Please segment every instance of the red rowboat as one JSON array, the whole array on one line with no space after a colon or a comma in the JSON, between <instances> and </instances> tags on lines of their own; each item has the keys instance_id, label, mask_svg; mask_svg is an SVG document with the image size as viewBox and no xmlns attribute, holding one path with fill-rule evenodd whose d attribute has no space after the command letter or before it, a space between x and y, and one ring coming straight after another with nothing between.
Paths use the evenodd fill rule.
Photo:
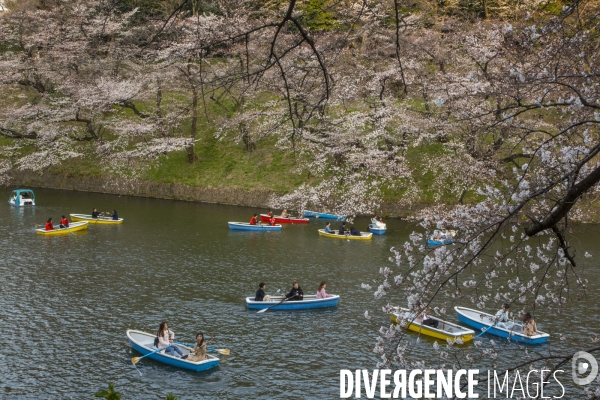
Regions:
<instances>
[{"instance_id":1,"label":"red rowboat","mask_svg":"<svg viewBox=\"0 0 600 400\"><path fill-rule=\"evenodd\" d=\"M306 224L310 223L308 218L286 218L279 216L274 216L275 222L281 224L289 223L294 224ZM270 218L267 214L261 214L260 213L261 221L266 222L268 222Z\"/></svg>"}]
</instances>

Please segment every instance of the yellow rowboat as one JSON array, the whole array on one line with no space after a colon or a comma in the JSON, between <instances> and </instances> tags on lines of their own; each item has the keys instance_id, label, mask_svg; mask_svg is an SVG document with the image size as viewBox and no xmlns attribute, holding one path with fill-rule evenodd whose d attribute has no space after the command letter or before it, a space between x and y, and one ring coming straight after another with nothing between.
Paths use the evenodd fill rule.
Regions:
<instances>
[{"instance_id":1,"label":"yellow rowboat","mask_svg":"<svg viewBox=\"0 0 600 400\"><path fill-rule=\"evenodd\" d=\"M340 239L357 240L371 240L373 234L370 232L360 232L362 236L354 236L349 234L345 234L339 235L337 230L334 230L333 233L326 233L324 229L319 229L318 231L320 236L324 236L324 237Z\"/></svg>"},{"instance_id":2,"label":"yellow rowboat","mask_svg":"<svg viewBox=\"0 0 600 400\"><path fill-rule=\"evenodd\" d=\"M85 230L89 227L87 222L72 222L68 228L59 228L58 225L52 230L48 231L44 229L46 228L36 229L36 233L42 235L50 236L51 235L59 235L70 234L74 232Z\"/></svg>"},{"instance_id":3,"label":"yellow rowboat","mask_svg":"<svg viewBox=\"0 0 600 400\"><path fill-rule=\"evenodd\" d=\"M403 319L408 326L408 329L415 332L420 332L420 334L444 340L448 340L455 341L460 338L464 342L471 341L475 333L473 330L435 318L439 322L437 328L421 324L416 318L414 312L404 308L396 307L395 311L390 314L393 323L397 324Z\"/></svg>"},{"instance_id":4,"label":"yellow rowboat","mask_svg":"<svg viewBox=\"0 0 600 400\"><path fill-rule=\"evenodd\" d=\"M123 224L123 218L119 218L118 220L113 220L112 217L105 217L101 216L97 218L93 218L92 215L78 214L70 214L72 221L86 221L90 224Z\"/></svg>"}]
</instances>

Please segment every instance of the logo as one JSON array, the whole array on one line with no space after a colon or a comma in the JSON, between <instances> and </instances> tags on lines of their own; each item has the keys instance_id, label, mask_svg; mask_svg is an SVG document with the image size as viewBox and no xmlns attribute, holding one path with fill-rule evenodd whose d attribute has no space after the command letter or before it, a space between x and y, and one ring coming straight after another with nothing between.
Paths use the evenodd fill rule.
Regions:
<instances>
[{"instance_id":1,"label":"logo","mask_svg":"<svg viewBox=\"0 0 600 400\"><path fill-rule=\"evenodd\" d=\"M581 351L576 353L575 353L572 359L572 378L574 383L578 385L588 385L595 379L598 374L598 363L596 359L590 354L586 352ZM583 375L591 369L591 371L587 377L580 377Z\"/></svg>"}]
</instances>

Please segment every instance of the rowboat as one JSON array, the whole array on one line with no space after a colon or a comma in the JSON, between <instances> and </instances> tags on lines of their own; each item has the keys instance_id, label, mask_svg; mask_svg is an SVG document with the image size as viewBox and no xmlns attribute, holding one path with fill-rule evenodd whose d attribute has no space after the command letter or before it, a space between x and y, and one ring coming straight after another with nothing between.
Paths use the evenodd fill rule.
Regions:
<instances>
[{"instance_id":1,"label":"rowboat","mask_svg":"<svg viewBox=\"0 0 600 400\"><path fill-rule=\"evenodd\" d=\"M407 327L410 331L418 332L423 335L445 340L449 340L456 341L456 339L460 339L464 342L471 341L475 333L473 330L436 318L435 319L439 322L437 328L431 327L418 322L414 312L404 308L396 307L394 311L390 315L393 323L398 324L402 320L406 321Z\"/></svg>"},{"instance_id":2,"label":"rowboat","mask_svg":"<svg viewBox=\"0 0 600 400\"><path fill-rule=\"evenodd\" d=\"M495 316L478 310L461 307L454 307L459 321L478 330L484 331L489 334L509 339L517 342L521 342L529 344L539 344L546 343L549 339L549 334L538 330L536 334L530 336L523 333L523 327L521 323L507 322L497 322Z\"/></svg>"},{"instance_id":3,"label":"rowboat","mask_svg":"<svg viewBox=\"0 0 600 400\"><path fill-rule=\"evenodd\" d=\"M74 232L86 230L88 227L88 222L72 222L68 228L61 228L57 224L53 230L47 230L43 228L36 229L36 233L40 235L44 235L48 236L70 234Z\"/></svg>"},{"instance_id":4,"label":"rowboat","mask_svg":"<svg viewBox=\"0 0 600 400\"><path fill-rule=\"evenodd\" d=\"M286 301L278 305L284 298L283 296L271 296L271 301L255 301L253 297L246 297L246 304L248 309L258 310L267 308L273 306L270 310L296 310L332 307L337 306L340 299L340 295L331 295L333 296L325 299L317 299L315 295L305 295L302 301Z\"/></svg>"},{"instance_id":5,"label":"rowboat","mask_svg":"<svg viewBox=\"0 0 600 400\"><path fill-rule=\"evenodd\" d=\"M100 216L96 218L92 217L92 215L80 214L70 214L71 219L74 221L86 221L90 224L123 224L123 217L116 220L113 220L112 217Z\"/></svg>"},{"instance_id":6,"label":"rowboat","mask_svg":"<svg viewBox=\"0 0 600 400\"><path fill-rule=\"evenodd\" d=\"M219 358L212 355L208 355L206 360L194 362L179 358L176 352L174 357L169 355L162 350L146 357L171 366L198 372L207 370L219 366ZM150 353L158 349L154 345L155 334L151 334L135 330L127 330L127 337L133 349L145 356ZM192 349L182 344L173 344L181 350L184 355L188 355Z\"/></svg>"},{"instance_id":7,"label":"rowboat","mask_svg":"<svg viewBox=\"0 0 600 400\"><path fill-rule=\"evenodd\" d=\"M432 247L439 246L448 245L453 243L453 239L457 233L453 230L446 230L444 231L435 231L434 234L428 235L427 245Z\"/></svg>"},{"instance_id":8,"label":"rowboat","mask_svg":"<svg viewBox=\"0 0 600 400\"><path fill-rule=\"evenodd\" d=\"M295 218L278 216L274 216L274 219L276 223L284 224L308 224L310 219L306 218ZM266 222L270 221L270 217L266 214L260 214L261 220L261 221Z\"/></svg>"},{"instance_id":9,"label":"rowboat","mask_svg":"<svg viewBox=\"0 0 600 400\"><path fill-rule=\"evenodd\" d=\"M315 218L328 219L341 220L345 220L347 216L341 216L328 213L320 213L312 211L303 211L303 214L305 218Z\"/></svg>"},{"instance_id":10,"label":"rowboat","mask_svg":"<svg viewBox=\"0 0 600 400\"><path fill-rule=\"evenodd\" d=\"M231 230L257 231L278 231L282 229L282 225L278 224L274 225L275 226L260 224L252 225L246 222L228 222L229 228Z\"/></svg>"},{"instance_id":11,"label":"rowboat","mask_svg":"<svg viewBox=\"0 0 600 400\"><path fill-rule=\"evenodd\" d=\"M16 189L18 190L13 190L10 196L8 201L10 205L17 206L35 206L35 196L33 191L29 189Z\"/></svg>"},{"instance_id":12,"label":"rowboat","mask_svg":"<svg viewBox=\"0 0 600 400\"><path fill-rule=\"evenodd\" d=\"M373 233L367 232L360 232L362 236L355 236L348 234L344 234L340 235L338 234L338 230L333 230L333 233L328 233L323 229L319 229L318 231L320 236L324 236L324 237L340 239L357 240L371 240L373 235Z\"/></svg>"},{"instance_id":13,"label":"rowboat","mask_svg":"<svg viewBox=\"0 0 600 400\"><path fill-rule=\"evenodd\" d=\"M369 227L369 231L377 235L382 235L386 233L387 227L378 227L373 224L370 224Z\"/></svg>"}]
</instances>

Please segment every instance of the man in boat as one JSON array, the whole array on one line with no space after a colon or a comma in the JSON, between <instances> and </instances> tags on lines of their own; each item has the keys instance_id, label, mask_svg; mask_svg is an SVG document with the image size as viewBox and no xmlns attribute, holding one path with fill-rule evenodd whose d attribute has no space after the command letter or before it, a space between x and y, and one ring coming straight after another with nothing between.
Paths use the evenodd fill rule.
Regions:
<instances>
[{"instance_id":1,"label":"man in boat","mask_svg":"<svg viewBox=\"0 0 600 400\"><path fill-rule=\"evenodd\" d=\"M347 233L346 230L346 223L344 222L340 225L338 233L340 235L345 235Z\"/></svg>"},{"instance_id":2,"label":"man in boat","mask_svg":"<svg viewBox=\"0 0 600 400\"><path fill-rule=\"evenodd\" d=\"M429 326L435 328L437 328L439 324L439 321L429 316L428 313L431 312L431 308L429 306L427 309L423 310L423 311L419 316L417 320L425 326Z\"/></svg>"},{"instance_id":3,"label":"man in boat","mask_svg":"<svg viewBox=\"0 0 600 400\"><path fill-rule=\"evenodd\" d=\"M281 214L281 217L284 218L289 218L289 214L287 210L288 209L284 209Z\"/></svg>"},{"instance_id":4,"label":"man in boat","mask_svg":"<svg viewBox=\"0 0 600 400\"><path fill-rule=\"evenodd\" d=\"M251 218L249 223L251 224L249 225L256 225L257 223L257 214L255 213Z\"/></svg>"},{"instance_id":5,"label":"man in boat","mask_svg":"<svg viewBox=\"0 0 600 400\"><path fill-rule=\"evenodd\" d=\"M94 209L93 207L93 211L91 215L92 215L92 218L99 218L100 214L95 207Z\"/></svg>"},{"instance_id":6,"label":"man in boat","mask_svg":"<svg viewBox=\"0 0 600 400\"><path fill-rule=\"evenodd\" d=\"M51 216L47 221L45 225L45 229L46 231L53 230L54 228L52 221L52 220Z\"/></svg>"},{"instance_id":7,"label":"man in boat","mask_svg":"<svg viewBox=\"0 0 600 400\"><path fill-rule=\"evenodd\" d=\"M65 215L62 215L61 221L59 226L61 227L59 228L68 228L69 226L69 222L68 218L65 217Z\"/></svg>"},{"instance_id":8,"label":"man in boat","mask_svg":"<svg viewBox=\"0 0 600 400\"><path fill-rule=\"evenodd\" d=\"M357 230L354 226L351 226L350 231L350 235L355 236L361 236L361 232Z\"/></svg>"},{"instance_id":9,"label":"man in boat","mask_svg":"<svg viewBox=\"0 0 600 400\"><path fill-rule=\"evenodd\" d=\"M263 281L259 284L259 288L256 292L256 293L254 301L271 301L271 299L270 295L266 295L264 290L266 289L266 285Z\"/></svg>"},{"instance_id":10,"label":"man in boat","mask_svg":"<svg viewBox=\"0 0 600 400\"><path fill-rule=\"evenodd\" d=\"M269 218L273 217L273 213L272 210L269 210L267 214L267 215Z\"/></svg>"},{"instance_id":11,"label":"man in boat","mask_svg":"<svg viewBox=\"0 0 600 400\"><path fill-rule=\"evenodd\" d=\"M372 223L373 227L378 227L377 224L378 224L378 220L376 214L371 220L371 225Z\"/></svg>"},{"instance_id":12,"label":"man in boat","mask_svg":"<svg viewBox=\"0 0 600 400\"><path fill-rule=\"evenodd\" d=\"M328 222L327 223L324 230L325 230L325 232L330 234L334 234L334 232L331 228L331 224L332 223Z\"/></svg>"},{"instance_id":13,"label":"man in boat","mask_svg":"<svg viewBox=\"0 0 600 400\"><path fill-rule=\"evenodd\" d=\"M269 220L269 225L271 226L275 226L276 224L275 218L272 215Z\"/></svg>"},{"instance_id":14,"label":"man in boat","mask_svg":"<svg viewBox=\"0 0 600 400\"><path fill-rule=\"evenodd\" d=\"M512 324L509 320L509 312L510 304L508 303L504 303L502 309L497 312L495 316L495 320L498 326L504 328L510 329L512 328Z\"/></svg>"},{"instance_id":15,"label":"man in boat","mask_svg":"<svg viewBox=\"0 0 600 400\"><path fill-rule=\"evenodd\" d=\"M112 216L112 220L117 220L119 219L118 214L116 210L113 210L112 213L111 218Z\"/></svg>"},{"instance_id":16,"label":"man in boat","mask_svg":"<svg viewBox=\"0 0 600 400\"><path fill-rule=\"evenodd\" d=\"M290 301L298 301L303 300L303 292L301 288L299 286L297 281L293 281L293 286L290 292L286 296L287 300Z\"/></svg>"}]
</instances>

